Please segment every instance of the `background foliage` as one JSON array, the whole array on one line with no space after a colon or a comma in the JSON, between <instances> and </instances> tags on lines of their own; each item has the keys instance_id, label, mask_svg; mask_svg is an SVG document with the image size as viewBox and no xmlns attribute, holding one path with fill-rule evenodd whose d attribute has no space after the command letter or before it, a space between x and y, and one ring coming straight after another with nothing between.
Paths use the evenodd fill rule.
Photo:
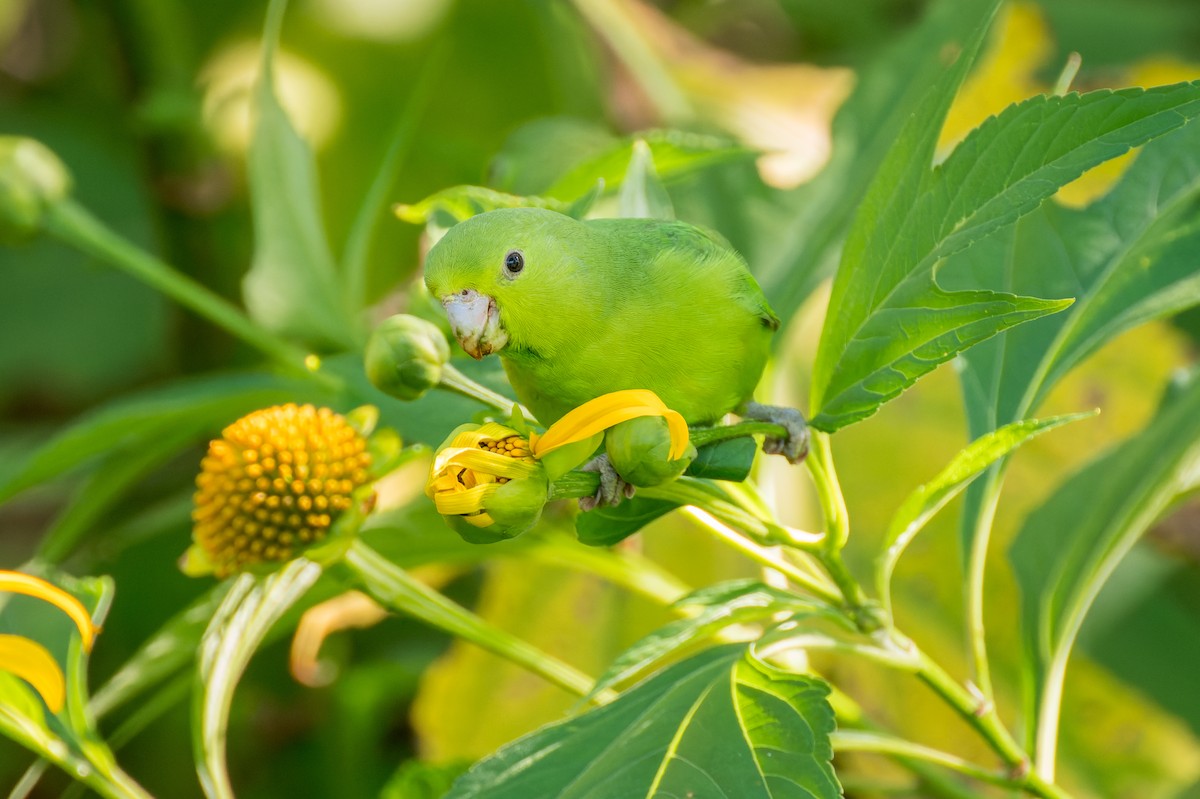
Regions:
<instances>
[{"instance_id":1,"label":"background foliage","mask_svg":"<svg viewBox=\"0 0 1200 799\"><path fill-rule=\"evenodd\" d=\"M935 47L959 32L977 5L893 0L835 4L804 0L636 5L577 2L296 2L284 20L275 69L281 108L267 103L252 141L250 117L265 3L13 0L0 6L0 127L48 143L74 172L76 198L116 232L239 303L246 280L251 314L265 325L325 351L358 346L373 320L423 302L409 290L419 272L423 229L379 211L464 183L569 201L584 192L573 164L619 179L627 134L651 127L678 127L707 138L648 140L676 215L718 229L747 257L787 327L772 378L777 400L824 399L827 388L867 382L813 361L829 283L855 210L908 115L945 69ZM1007 720L1019 717L1021 670L1045 668L1061 632L1062 600L1039 601L1036 569L1022 597L1000 551L1038 564L1036 529L1071 526L1079 536L1105 536L1105 522L1152 507L1156 525L1120 564L1080 634L1064 699L1061 779L1081 796L1190 796L1200 789L1200 602L1195 502L1161 503L1064 479L1087 461L1158 420L1145 437L1087 468L1119 476L1171 469L1153 444L1191 433L1196 418L1171 407L1172 382L1194 359L1198 328L1194 312L1145 325L1196 279L1195 234L1154 222L1195 213L1195 125L1169 154L1111 160L1059 192L1054 201L960 255L963 263L999 264L996 286L1037 298L1078 297L1073 308L979 346L834 438L841 478L855 523L849 566L865 577L895 509L975 436L1028 414L1034 402L982 378L963 409L957 375L1041 372L1039 418L1099 406L1103 414L1032 440L1009 465L984 598L997 699ZM142 284L46 237L0 255L0 566L15 567L37 553L77 575L110 574L117 589L89 669L94 692L161 626L214 588L174 567L189 539L191 483L206 440L243 412L275 402L322 398L314 387L259 371L260 355ZM331 636L324 644L320 685L300 685L287 670L295 611L276 627L241 681L230 724L230 774L240 796L434 796L462 766L569 710L575 698L535 676L403 617ZM461 545L417 494L425 481L420 463L389 482L373 545L496 623L593 675L670 616L644 597L518 544L482 551ZM1200 14L1189 0L1049 0L1006 7L931 150L941 154L989 115L1053 86L1070 52L1083 56L1075 88L1150 86L1200 78ZM980 506L989 475L914 538L894 577L894 608L905 629L954 671L964 670L959 510ZM143 727L137 705L119 708L100 724L126 770L157 796L196 796L186 684L167 683L155 696L165 710ZM908 679L838 660L819 666L894 731L979 759L988 754ZM688 519L675 514L658 521L624 551L666 566L677 590L756 575L755 567L696 535ZM440 397L384 410L406 441L435 445L476 406ZM819 525L801 472L767 462L759 476L792 524ZM835 763L851 795L871 797L904 774L876 756L848 753ZM1046 661L1022 662L1019 618L1054 615ZM253 299L259 280L322 299L300 318ZM1133 285L1103 282L1114 263L1148 254L1167 266ZM1079 270L1080 286L1043 286L1038 266L1050 252ZM0 786L15 786L33 757L0 739ZM109 420L47 452L40 447L78 418ZM930 229L940 207L882 232ZM51 771L35 795L59 794L69 781ZM318 185L320 206L278 201ZM307 167L301 141L281 122L283 109L315 151ZM947 171L989 155L984 148L945 161ZM499 386L494 363L472 373ZM712 157L706 142L741 143ZM1092 206L1126 168L1126 183ZM321 582L306 604L334 593ZM1145 221L1128 210L1153 205ZM953 291L953 268L938 277Z\"/></svg>"}]
</instances>

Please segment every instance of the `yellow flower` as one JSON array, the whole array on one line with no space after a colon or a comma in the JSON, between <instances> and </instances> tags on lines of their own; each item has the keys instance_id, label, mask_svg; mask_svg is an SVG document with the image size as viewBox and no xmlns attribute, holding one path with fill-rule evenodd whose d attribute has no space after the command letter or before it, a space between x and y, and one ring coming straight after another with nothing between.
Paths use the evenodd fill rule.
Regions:
<instances>
[{"instance_id":1,"label":"yellow flower","mask_svg":"<svg viewBox=\"0 0 1200 799\"><path fill-rule=\"evenodd\" d=\"M257 563L289 560L295 552L325 538L337 517L351 506L353 493L368 481L369 456L365 439L343 417L326 408L289 404L252 412L225 429L220 439L212 441L196 481L193 537L195 543L184 558L184 570L192 574L212 573L221 578Z\"/></svg>"},{"instance_id":2,"label":"yellow flower","mask_svg":"<svg viewBox=\"0 0 1200 799\"><path fill-rule=\"evenodd\" d=\"M50 653L40 644L18 635L0 635L0 669L27 681L35 688L53 714L61 712L65 699L65 681L61 668ZM79 630L85 652L90 650L98 631L93 624L89 612L75 597L46 581L20 572L0 570L0 592L17 593L39 598L63 610L74 622Z\"/></svg>"},{"instance_id":3,"label":"yellow flower","mask_svg":"<svg viewBox=\"0 0 1200 799\"><path fill-rule=\"evenodd\" d=\"M639 417L658 416L668 421L671 458L681 457L688 447L688 427L682 416L665 405L652 391L630 390L607 394L588 402L563 416L541 435L531 431L526 439L518 430L499 424L465 425L455 430L437 452L425 490L440 512L468 541L483 543L518 536L536 524L547 499L551 478L577 466L593 454L604 431L622 422ZM567 459L551 468L543 461L553 454Z\"/></svg>"}]
</instances>

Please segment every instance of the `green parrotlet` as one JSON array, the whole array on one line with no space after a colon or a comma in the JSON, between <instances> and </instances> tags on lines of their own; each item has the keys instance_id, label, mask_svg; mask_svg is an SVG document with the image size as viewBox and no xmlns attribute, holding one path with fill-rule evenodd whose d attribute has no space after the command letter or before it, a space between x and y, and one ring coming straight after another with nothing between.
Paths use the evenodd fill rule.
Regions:
<instances>
[{"instance_id":1,"label":"green parrotlet","mask_svg":"<svg viewBox=\"0 0 1200 799\"><path fill-rule=\"evenodd\" d=\"M714 423L730 411L787 426L788 438L767 441L764 448L797 462L807 450L807 431L799 411L753 403L752 395L767 362L770 339L780 324L743 260L720 236L683 222L644 219L601 219L581 221L550 210L523 208L489 211L452 227L427 255L425 285L446 310L454 334L466 352L477 359L498 352L517 397L547 426L585 401L621 389L650 389L691 424ZM630 493L623 483L614 487L609 463L598 463L606 484L596 499L609 504Z\"/></svg>"}]
</instances>

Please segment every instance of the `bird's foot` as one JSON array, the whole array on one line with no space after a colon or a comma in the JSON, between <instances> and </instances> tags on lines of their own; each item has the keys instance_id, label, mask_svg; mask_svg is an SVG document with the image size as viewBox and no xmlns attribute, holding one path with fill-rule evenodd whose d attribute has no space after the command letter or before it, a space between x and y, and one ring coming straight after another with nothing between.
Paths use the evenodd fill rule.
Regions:
<instances>
[{"instance_id":1,"label":"bird's foot","mask_svg":"<svg viewBox=\"0 0 1200 799\"><path fill-rule=\"evenodd\" d=\"M809 444L808 425L803 415L797 409L749 402L742 415L746 418L779 425L787 429L789 435L785 438L768 437L764 442L763 451L769 454L782 454L793 464L803 461L808 452Z\"/></svg>"},{"instance_id":2,"label":"bird's foot","mask_svg":"<svg viewBox=\"0 0 1200 799\"><path fill-rule=\"evenodd\" d=\"M582 511L589 511L599 506L615 507L625 499L630 498L634 495L635 487L623 480L612 465L606 453L594 458L580 469L586 472L598 472L600 476L600 486L595 495L579 498L579 506Z\"/></svg>"}]
</instances>

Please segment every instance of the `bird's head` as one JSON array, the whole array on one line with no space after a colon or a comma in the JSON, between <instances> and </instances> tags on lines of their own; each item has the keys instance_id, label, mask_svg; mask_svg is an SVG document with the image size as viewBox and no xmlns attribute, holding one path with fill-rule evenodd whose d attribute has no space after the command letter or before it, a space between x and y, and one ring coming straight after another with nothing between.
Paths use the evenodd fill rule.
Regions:
<instances>
[{"instance_id":1,"label":"bird's head","mask_svg":"<svg viewBox=\"0 0 1200 799\"><path fill-rule=\"evenodd\" d=\"M578 265L577 246L588 234L584 225L568 216L544 209L523 208L489 211L453 226L428 254L425 269L425 285L446 310L454 334L466 353L477 359L500 351L521 338L522 331L530 331L554 308L571 299L580 275L571 271Z\"/></svg>"}]
</instances>

